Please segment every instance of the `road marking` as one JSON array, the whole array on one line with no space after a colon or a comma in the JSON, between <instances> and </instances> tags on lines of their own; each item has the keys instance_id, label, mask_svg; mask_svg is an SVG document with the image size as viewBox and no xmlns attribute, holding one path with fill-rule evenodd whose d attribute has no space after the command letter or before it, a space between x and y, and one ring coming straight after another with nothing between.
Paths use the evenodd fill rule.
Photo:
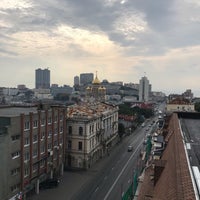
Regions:
<instances>
[{"instance_id":1,"label":"road marking","mask_svg":"<svg viewBox=\"0 0 200 200\"><path fill-rule=\"evenodd\" d=\"M137 147L133 153L132 153L131 157L130 157L125 165L121 171L113 184L110 188L106 195L105 194L104 200L108 199L109 196L114 187L123 173L128 165L132 158L139 148L140 146L143 142L143 140Z\"/></svg>"},{"instance_id":2,"label":"road marking","mask_svg":"<svg viewBox=\"0 0 200 200\"><path fill-rule=\"evenodd\" d=\"M111 170L115 169L114 168L113 166Z\"/></svg>"},{"instance_id":3,"label":"road marking","mask_svg":"<svg viewBox=\"0 0 200 200\"><path fill-rule=\"evenodd\" d=\"M129 184L131 180L129 178L128 182Z\"/></svg>"},{"instance_id":4,"label":"road marking","mask_svg":"<svg viewBox=\"0 0 200 200\"><path fill-rule=\"evenodd\" d=\"M107 176L105 176L104 179L105 181L107 178Z\"/></svg>"},{"instance_id":5,"label":"road marking","mask_svg":"<svg viewBox=\"0 0 200 200\"><path fill-rule=\"evenodd\" d=\"M95 193L98 191L99 187L98 186L94 192Z\"/></svg>"}]
</instances>

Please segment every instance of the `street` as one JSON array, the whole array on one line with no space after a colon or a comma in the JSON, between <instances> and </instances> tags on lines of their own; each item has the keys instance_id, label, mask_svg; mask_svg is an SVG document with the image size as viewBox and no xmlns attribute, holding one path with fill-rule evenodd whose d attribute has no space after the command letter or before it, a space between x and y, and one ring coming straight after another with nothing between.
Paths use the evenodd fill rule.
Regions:
<instances>
[{"instance_id":1,"label":"street","mask_svg":"<svg viewBox=\"0 0 200 200\"><path fill-rule=\"evenodd\" d=\"M99 160L96 164L86 171L65 172L61 182L59 186L54 189L42 190L39 195L35 195L28 199L33 200L41 200L45 199L52 200L58 199L59 200L93 200L91 199L100 200L111 200L115 199L116 200L121 199L122 194L124 194L132 182L133 180L133 172L138 166L140 158L139 157L140 152L143 147L143 143L146 132L145 133L145 128L140 127L128 136L124 137L122 141L117 144L112 150L109 155ZM128 153L127 149L128 145L133 145L133 151Z\"/></svg>"}]
</instances>

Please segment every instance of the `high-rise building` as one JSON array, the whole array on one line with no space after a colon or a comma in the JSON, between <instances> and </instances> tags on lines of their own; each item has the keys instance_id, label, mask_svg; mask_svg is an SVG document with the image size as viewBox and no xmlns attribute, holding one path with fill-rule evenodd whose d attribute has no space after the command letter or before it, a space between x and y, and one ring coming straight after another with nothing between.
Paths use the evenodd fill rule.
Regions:
<instances>
[{"instance_id":1,"label":"high-rise building","mask_svg":"<svg viewBox=\"0 0 200 200\"><path fill-rule=\"evenodd\" d=\"M49 89L50 87L50 70L48 69L41 69L39 68L35 70L35 88L37 89L41 88L45 89Z\"/></svg>"},{"instance_id":2,"label":"high-rise building","mask_svg":"<svg viewBox=\"0 0 200 200\"><path fill-rule=\"evenodd\" d=\"M92 83L92 82L94 78L94 74L92 73L83 73L81 74L80 75L80 84L82 85L86 85L87 84Z\"/></svg>"},{"instance_id":3,"label":"high-rise building","mask_svg":"<svg viewBox=\"0 0 200 200\"><path fill-rule=\"evenodd\" d=\"M146 102L149 100L150 87L149 80L148 81L147 76L146 78L145 76L141 78L139 84L139 101Z\"/></svg>"},{"instance_id":4,"label":"high-rise building","mask_svg":"<svg viewBox=\"0 0 200 200\"><path fill-rule=\"evenodd\" d=\"M74 79L74 86L78 86L79 84L79 76L75 76Z\"/></svg>"}]
</instances>

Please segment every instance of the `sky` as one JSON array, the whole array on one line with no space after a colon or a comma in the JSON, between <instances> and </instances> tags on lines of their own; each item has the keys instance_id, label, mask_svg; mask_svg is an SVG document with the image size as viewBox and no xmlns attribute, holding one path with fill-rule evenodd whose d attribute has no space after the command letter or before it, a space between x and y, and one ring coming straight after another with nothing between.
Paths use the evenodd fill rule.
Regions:
<instances>
[{"instance_id":1,"label":"sky","mask_svg":"<svg viewBox=\"0 0 200 200\"><path fill-rule=\"evenodd\" d=\"M16 87L20 84L24 84L30 88L35 88L35 70L38 68L44 69L48 67L51 72L51 84L68 85L73 86L73 82L74 76L84 73L98 73L99 80L108 80L109 82L122 81L125 83L139 83L139 80L145 75L149 79L153 91L161 91L167 94L174 93L182 94L187 89L191 89L195 96L200 97L200 0L56 0L0 0L0 87Z\"/></svg>"}]
</instances>

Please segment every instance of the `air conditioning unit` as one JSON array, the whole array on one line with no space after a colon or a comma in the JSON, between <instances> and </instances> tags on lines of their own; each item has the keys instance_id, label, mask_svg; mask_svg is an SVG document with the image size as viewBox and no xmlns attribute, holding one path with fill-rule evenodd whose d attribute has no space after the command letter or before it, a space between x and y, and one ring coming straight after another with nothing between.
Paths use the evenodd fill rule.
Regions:
<instances>
[{"instance_id":1,"label":"air conditioning unit","mask_svg":"<svg viewBox=\"0 0 200 200\"><path fill-rule=\"evenodd\" d=\"M55 146L54 149L55 147L58 151L59 150L59 146Z\"/></svg>"},{"instance_id":2,"label":"air conditioning unit","mask_svg":"<svg viewBox=\"0 0 200 200\"><path fill-rule=\"evenodd\" d=\"M24 163L27 164L28 162L28 160L24 160Z\"/></svg>"},{"instance_id":3,"label":"air conditioning unit","mask_svg":"<svg viewBox=\"0 0 200 200\"><path fill-rule=\"evenodd\" d=\"M51 156L53 155L53 151L52 150L48 150L48 155Z\"/></svg>"}]
</instances>

